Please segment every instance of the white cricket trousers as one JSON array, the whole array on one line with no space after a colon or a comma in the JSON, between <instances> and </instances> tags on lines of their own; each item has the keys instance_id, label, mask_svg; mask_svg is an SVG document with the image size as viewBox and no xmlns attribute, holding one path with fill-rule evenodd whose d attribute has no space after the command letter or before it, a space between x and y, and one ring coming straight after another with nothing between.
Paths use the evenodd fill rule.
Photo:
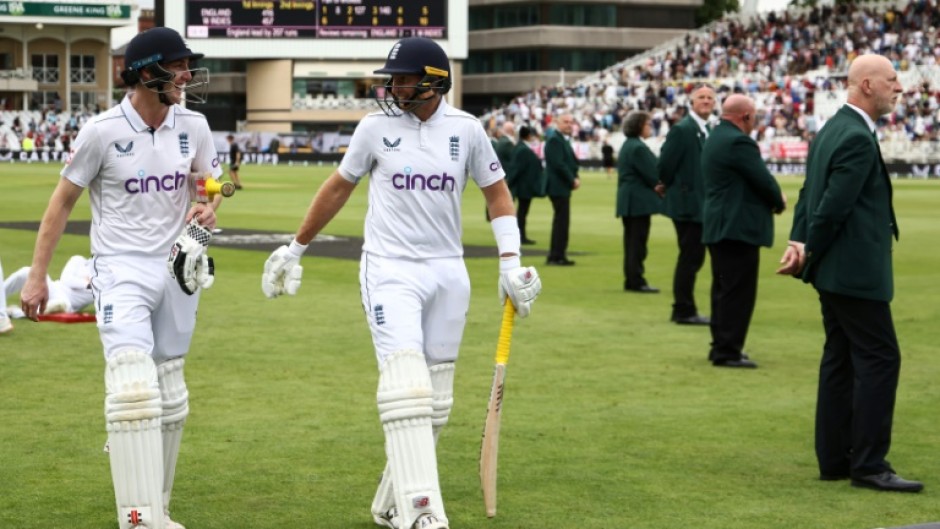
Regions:
<instances>
[{"instance_id":1,"label":"white cricket trousers","mask_svg":"<svg viewBox=\"0 0 940 529\"><path fill-rule=\"evenodd\" d=\"M200 290L190 296L185 294L175 280L169 276L165 258L139 255L95 257L91 263L92 287L95 299L97 324L106 359L118 352L129 349L149 353L158 365L169 359L184 356L188 351L194 330Z\"/></svg>"},{"instance_id":2,"label":"white cricket trousers","mask_svg":"<svg viewBox=\"0 0 940 529\"><path fill-rule=\"evenodd\" d=\"M422 351L429 365L456 361L458 354L470 301L470 280L462 257L415 260L383 257L363 251L360 264L360 282L362 302L371 333L379 366L383 365L386 358L395 351L410 349Z\"/></svg>"}]
</instances>

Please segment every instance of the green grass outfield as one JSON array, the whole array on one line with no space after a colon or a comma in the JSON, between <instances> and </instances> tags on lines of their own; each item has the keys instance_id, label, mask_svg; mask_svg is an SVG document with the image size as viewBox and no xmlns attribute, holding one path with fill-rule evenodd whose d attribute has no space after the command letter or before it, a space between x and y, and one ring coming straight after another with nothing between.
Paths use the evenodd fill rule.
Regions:
<instances>
[{"instance_id":1,"label":"green grass outfield","mask_svg":"<svg viewBox=\"0 0 940 529\"><path fill-rule=\"evenodd\" d=\"M571 257L579 262L574 268L545 267L542 258L522 259L539 268L544 287L529 319L517 323L508 371L500 455L498 515L485 518L477 473L477 459L501 311L496 297L497 259L468 259L474 293L456 379L456 405L439 447L439 463L446 508L454 529L797 529L864 529L940 521L940 425L940 355L938 234L940 182L897 180L894 194L902 239L895 249L896 296L893 308L904 358L890 460L903 476L926 481L922 495L880 493L817 480L813 443L813 412L822 333L818 304L811 287L773 273L790 225L790 211L778 218L776 247L762 252L759 297L746 348L761 367L754 371L716 369L707 362L708 328L670 325L671 277L677 252L672 224L664 217L654 217L647 268L649 282L664 289L660 296L623 293L621 223L614 216L615 181L598 172L587 172L572 202ZM203 295L196 334L186 368L192 407L179 463L173 505L174 517L191 529L272 528L367 529L373 526L368 510L384 458L383 439L375 405L376 366L358 295L358 262L307 255L302 289L296 297L266 301L258 287L266 252L214 248L218 274L214 287ZM13 335L0 337L0 529L117 528L107 457L104 453L103 364L95 325L17 322ZM221 226L293 232L329 168L270 167L243 166L244 191L226 201L219 213ZM39 220L57 179L58 165L4 164L0 166L0 222ZM0 228L0 256L7 274L30 261L35 233ZM465 243L493 245L480 191L469 185L465 201ZM325 233L360 235L367 192L361 188ZM532 207L529 236L547 249L551 209L547 200L537 200ZM88 237L65 235L50 270L57 276L69 255L88 252ZM703 312L708 312L709 271L700 272L697 296ZM801 180L783 177L782 183L793 205ZM89 219L87 194L71 218Z\"/></svg>"}]
</instances>

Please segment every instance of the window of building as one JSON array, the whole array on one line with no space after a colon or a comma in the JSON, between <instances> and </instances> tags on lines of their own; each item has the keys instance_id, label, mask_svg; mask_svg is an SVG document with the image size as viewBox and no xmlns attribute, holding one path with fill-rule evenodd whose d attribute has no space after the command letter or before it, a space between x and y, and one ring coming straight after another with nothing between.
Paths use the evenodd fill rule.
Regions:
<instances>
[{"instance_id":1,"label":"window of building","mask_svg":"<svg viewBox=\"0 0 940 529\"><path fill-rule=\"evenodd\" d=\"M31 65L34 79L42 84L58 84L60 75L59 72L59 65L58 56L54 54L32 54L31 59Z\"/></svg>"},{"instance_id":2,"label":"window of building","mask_svg":"<svg viewBox=\"0 0 940 529\"><path fill-rule=\"evenodd\" d=\"M30 93L30 109L34 110L47 109L55 109L58 102L58 108L61 109L61 101L56 91L39 91Z\"/></svg>"},{"instance_id":3,"label":"window of building","mask_svg":"<svg viewBox=\"0 0 940 529\"><path fill-rule=\"evenodd\" d=\"M547 23L553 25L604 27L616 27L617 21L617 10L615 5L597 4L552 4L549 9L549 19Z\"/></svg>"},{"instance_id":4,"label":"window of building","mask_svg":"<svg viewBox=\"0 0 940 529\"><path fill-rule=\"evenodd\" d=\"M81 112L86 111L93 112L97 112L99 109L97 105L97 92L71 91L71 110L74 112Z\"/></svg>"},{"instance_id":5,"label":"window of building","mask_svg":"<svg viewBox=\"0 0 940 529\"><path fill-rule=\"evenodd\" d=\"M470 8L468 26L470 31L500 28L539 25L539 5L508 5L477 7Z\"/></svg>"},{"instance_id":6,"label":"window of building","mask_svg":"<svg viewBox=\"0 0 940 529\"><path fill-rule=\"evenodd\" d=\"M671 28L688 29L696 27L695 18L695 7L681 8L677 6L632 6L627 5L619 7L619 17L620 25L638 28Z\"/></svg>"},{"instance_id":7,"label":"window of building","mask_svg":"<svg viewBox=\"0 0 940 529\"><path fill-rule=\"evenodd\" d=\"M505 72L514 72L537 71L542 70L539 61L540 51L532 50L517 50L519 51L473 52L464 64L464 75L481 74Z\"/></svg>"},{"instance_id":8,"label":"window of building","mask_svg":"<svg viewBox=\"0 0 940 529\"><path fill-rule=\"evenodd\" d=\"M96 84L95 59L95 55L72 55L70 58L70 82L78 84Z\"/></svg>"},{"instance_id":9,"label":"window of building","mask_svg":"<svg viewBox=\"0 0 940 529\"><path fill-rule=\"evenodd\" d=\"M563 68L567 71L598 71L618 62L618 56L614 51L581 49L582 50L557 51L553 51L549 56L548 70L558 70Z\"/></svg>"},{"instance_id":10,"label":"window of building","mask_svg":"<svg viewBox=\"0 0 940 529\"><path fill-rule=\"evenodd\" d=\"M211 74L234 73L247 73L247 61L242 59L211 59L203 58L191 64L191 67L200 68L207 68Z\"/></svg>"},{"instance_id":11,"label":"window of building","mask_svg":"<svg viewBox=\"0 0 940 529\"><path fill-rule=\"evenodd\" d=\"M295 78L292 82L292 91L293 95L302 98L308 96L315 97L325 97L329 96L336 97L363 98L369 96L368 89L370 83L366 80L349 79L345 78L341 79L317 78Z\"/></svg>"}]
</instances>

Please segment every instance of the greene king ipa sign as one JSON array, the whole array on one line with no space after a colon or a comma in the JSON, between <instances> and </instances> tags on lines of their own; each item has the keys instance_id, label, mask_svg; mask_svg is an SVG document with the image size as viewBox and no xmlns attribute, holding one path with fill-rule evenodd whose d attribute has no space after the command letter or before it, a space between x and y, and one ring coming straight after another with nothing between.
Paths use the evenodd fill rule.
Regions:
<instances>
[{"instance_id":1,"label":"greene king ipa sign","mask_svg":"<svg viewBox=\"0 0 940 529\"><path fill-rule=\"evenodd\" d=\"M60 17L98 18L119 19L130 19L130 5L108 4L86 4L4 1L0 1L0 16L27 16Z\"/></svg>"}]
</instances>

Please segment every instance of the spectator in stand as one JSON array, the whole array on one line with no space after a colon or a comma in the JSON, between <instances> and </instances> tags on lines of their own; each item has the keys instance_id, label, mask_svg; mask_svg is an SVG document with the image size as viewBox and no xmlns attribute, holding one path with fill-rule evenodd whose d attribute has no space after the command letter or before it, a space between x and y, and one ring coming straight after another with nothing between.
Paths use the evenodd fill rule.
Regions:
<instances>
[{"instance_id":1,"label":"spectator in stand","mask_svg":"<svg viewBox=\"0 0 940 529\"><path fill-rule=\"evenodd\" d=\"M28 153L34 151L35 145L32 131L28 131L22 140L21 145L22 150Z\"/></svg>"}]
</instances>

